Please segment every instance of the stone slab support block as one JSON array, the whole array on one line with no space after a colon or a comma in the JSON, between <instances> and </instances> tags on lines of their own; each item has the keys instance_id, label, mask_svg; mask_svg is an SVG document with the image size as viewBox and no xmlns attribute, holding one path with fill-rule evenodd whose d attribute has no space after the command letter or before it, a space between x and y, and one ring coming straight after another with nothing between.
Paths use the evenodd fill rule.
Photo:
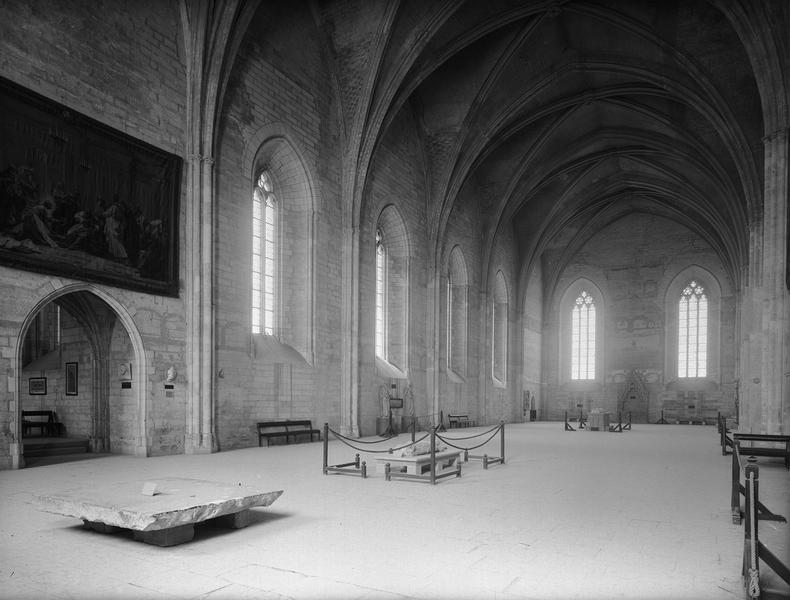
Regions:
<instances>
[{"instance_id":1,"label":"stone slab support block","mask_svg":"<svg viewBox=\"0 0 790 600\"><path fill-rule=\"evenodd\" d=\"M190 524L152 531L133 531L133 537L135 540L154 545L165 547L172 546L187 542L192 540L194 536L194 526Z\"/></svg>"}]
</instances>

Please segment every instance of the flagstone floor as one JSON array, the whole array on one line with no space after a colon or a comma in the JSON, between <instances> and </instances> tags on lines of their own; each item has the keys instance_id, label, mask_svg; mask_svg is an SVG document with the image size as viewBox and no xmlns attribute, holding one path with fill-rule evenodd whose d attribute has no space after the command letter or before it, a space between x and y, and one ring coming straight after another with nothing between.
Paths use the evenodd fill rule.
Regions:
<instances>
[{"instance_id":1,"label":"flagstone floor","mask_svg":"<svg viewBox=\"0 0 790 600\"><path fill-rule=\"evenodd\" d=\"M254 599L554 599L737 599L745 597L740 577L743 527L732 524L730 514L730 458L722 456L714 426L638 425L624 433L564 432L562 423L527 423L506 425L506 463L484 469L478 460L463 464L462 478L446 478L436 485L401 480L388 482L374 467L376 454L362 453L369 466L369 478L323 473L321 442L228 451L215 454L140 458L116 455L0 473L0 599ZM99 533L83 528L80 520L36 510L35 496L87 485L100 489L118 483L159 477L187 477L285 491L271 507L254 509L253 523L244 529L228 530L206 525L197 528L194 541L165 549L135 541L130 535ZM761 458L761 496L770 509L789 516L790 481L783 465ZM761 534L787 558L788 525L761 521ZM335 438L329 444L329 463L353 461L354 450ZM480 428L447 431L443 436L466 448L486 438L458 439L488 430ZM474 453L499 455L499 437ZM364 448L385 448L407 442L406 435Z\"/></svg>"}]
</instances>

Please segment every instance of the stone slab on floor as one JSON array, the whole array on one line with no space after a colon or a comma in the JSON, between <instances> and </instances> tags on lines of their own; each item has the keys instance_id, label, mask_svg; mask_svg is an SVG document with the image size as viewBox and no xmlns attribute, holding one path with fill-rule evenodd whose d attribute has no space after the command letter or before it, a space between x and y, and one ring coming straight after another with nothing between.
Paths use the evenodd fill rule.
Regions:
<instances>
[{"instance_id":1,"label":"stone slab on floor","mask_svg":"<svg viewBox=\"0 0 790 600\"><path fill-rule=\"evenodd\" d=\"M89 486L48 494L36 495L36 509L43 511L78 518L90 523L129 529L138 532L149 532L195 524L210 519L239 513L253 507L270 506L284 491L264 491L256 487L182 478L162 478L153 480L123 482L101 487ZM154 495L143 495L144 484L154 483L158 492Z\"/></svg>"}]
</instances>

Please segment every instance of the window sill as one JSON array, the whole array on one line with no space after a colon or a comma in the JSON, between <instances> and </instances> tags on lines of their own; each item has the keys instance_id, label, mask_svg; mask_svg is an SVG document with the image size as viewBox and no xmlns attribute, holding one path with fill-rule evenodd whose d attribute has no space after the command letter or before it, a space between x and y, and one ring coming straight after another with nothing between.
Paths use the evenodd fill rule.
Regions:
<instances>
[{"instance_id":1,"label":"window sill","mask_svg":"<svg viewBox=\"0 0 790 600\"><path fill-rule=\"evenodd\" d=\"M377 373L381 376L392 379L407 379L407 373L399 369L399 368L385 360L382 359L376 355L375 362Z\"/></svg>"},{"instance_id":2,"label":"window sill","mask_svg":"<svg viewBox=\"0 0 790 600\"><path fill-rule=\"evenodd\" d=\"M267 363L282 363L306 366L310 366L310 362L307 359L300 351L293 347L280 341L275 336L264 334L252 334L256 360L257 359Z\"/></svg>"},{"instance_id":3,"label":"window sill","mask_svg":"<svg viewBox=\"0 0 790 600\"><path fill-rule=\"evenodd\" d=\"M451 383L462 384L466 384L465 378L460 375L452 369L449 368L446 370L447 378Z\"/></svg>"}]
</instances>

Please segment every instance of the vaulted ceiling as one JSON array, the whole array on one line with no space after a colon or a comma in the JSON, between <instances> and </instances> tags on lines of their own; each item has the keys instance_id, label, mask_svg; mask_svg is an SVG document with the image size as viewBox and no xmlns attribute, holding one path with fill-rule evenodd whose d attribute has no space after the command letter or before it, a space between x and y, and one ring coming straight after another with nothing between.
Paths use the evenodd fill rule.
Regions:
<instances>
[{"instance_id":1,"label":"vaulted ceiling","mask_svg":"<svg viewBox=\"0 0 790 600\"><path fill-rule=\"evenodd\" d=\"M343 51L365 41L367 73L375 72L365 116L360 155L364 155L366 143L370 154L403 109L417 116L425 160L430 199L429 226L434 240L440 240L450 214L462 203L474 203L483 217L486 248L503 228L512 227L519 245L519 261L525 273L548 248L561 248L566 260L595 232L631 211L647 212L683 222L716 249L734 282L738 282L748 259L749 222L760 211L764 128L760 95L750 59L731 22L714 3L703 0L571 0L563 2L472 0L465 1L383 3L375 36L342 30L326 4L322 16L338 56L352 66L354 57ZM374 10L360 2L359 12Z\"/></svg>"}]
</instances>

